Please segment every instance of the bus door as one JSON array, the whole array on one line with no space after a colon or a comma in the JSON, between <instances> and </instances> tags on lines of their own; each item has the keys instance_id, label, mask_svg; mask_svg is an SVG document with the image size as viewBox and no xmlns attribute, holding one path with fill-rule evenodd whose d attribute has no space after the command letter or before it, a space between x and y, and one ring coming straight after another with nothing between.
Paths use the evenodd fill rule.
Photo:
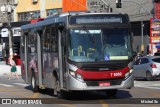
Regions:
<instances>
[{"instance_id":1,"label":"bus door","mask_svg":"<svg viewBox=\"0 0 160 107\"><path fill-rule=\"evenodd\" d=\"M29 34L28 39L28 65L29 63L28 68L29 71L28 76L30 77L30 81L33 75L36 79L38 72L38 68L37 64L38 60L37 47L37 42L38 44L37 40L37 36L36 29L32 29Z\"/></svg>"},{"instance_id":2,"label":"bus door","mask_svg":"<svg viewBox=\"0 0 160 107\"><path fill-rule=\"evenodd\" d=\"M66 89L66 82L67 84L66 75L66 53L65 55L66 52L65 51L66 47L65 49L66 43L66 32L63 28L65 27L62 25L63 26L59 25L58 26L58 39L59 43L58 41L59 51L59 71L60 71L59 75L60 79L59 77L60 81L60 85L61 89L62 87Z\"/></svg>"}]
</instances>

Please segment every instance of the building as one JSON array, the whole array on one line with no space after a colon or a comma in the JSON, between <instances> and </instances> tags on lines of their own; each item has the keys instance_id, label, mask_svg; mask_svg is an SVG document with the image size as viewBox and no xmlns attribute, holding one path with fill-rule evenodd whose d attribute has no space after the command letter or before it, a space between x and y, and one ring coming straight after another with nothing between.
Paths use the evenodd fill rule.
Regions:
<instances>
[{"instance_id":1,"label":"building","mask_svg":"<svg viewBox=\"0 0 160 107\"><path fill-rule=\"evenodd\" d=\"M27 24L29 22L13 22L15 21L14 17L15 13L15 9L17 5L16 1L17 3L18 1L16 0L0 0L0 5L1 9L0 14L0 20L1 18L0 23L1 23L0 26L0 48L1 46L0 51L0 57L3 58L1 57L5 58L9 57L9 30L13 31L11 33L11 40L10 38L12 45L14 55L15 54L19 55L20 53L20 28L23 24Z\"/></svg>"},{"instance_id":2,"label":"building","mask_svg":"<svg viewBox=\"0 0 160 107\"><path fill-rule=\"evenodd\" d=\"M11 22L10 25L11 23L12 37L12 43L13 53L18 55L19 57L20 53L20 35L21 31L20 30L20 26L25 25L23 24L27 24L30 22ZM7 23L3 23L3 26L0 27L1 31L0 32L0 38L1 42L0 47L2 47L0 51L0 57L7 58L9 57L9 38L8 40L9 36L8 38L9 34L8 29L8 25Z\"/></svg>"},{"instance_id":3,"label":"building","mask_svg":"<svg viewBox=\"0 0 160 107\"><path fill-rule=\"evenodd\" d=\"M19 55L20 37L20 27L25 24L30 23L28 22L32 19L39 18L39 17L44 18L50 15L53 15L57 13L61 13L62 9L62 1L60 0L0 0L0 7L6 6L5 7L9 6L12 12L8 13L7 14L8 10L6 10L6 8L1 9L1 10L4 10L0 12L1 24L0 28L1 32L0 36L1 38L0 46L2 46L1 50L0 51L0 58L3 54L3 57L8 57L9 55L9 42L8 23L10 23L13 36L12 40L13 48L13 53L15 53ZM3 13L3 11L7 11L7 12Z\"/></svg>"},{"instance_id":4,"label":"building","mask_svg":"<svg viewBox=\"0 0 160 107\"><path fill-rule=\"evenodd\" d=\"M151 19L150 22L150 37L149 52L150 54L154 55L154 53L159 52L160 52L160 0L155 0L154 4L155 6L154 10L155 16L155 18Z\"/></svg>"},{"instance_id":5,"label":"building","mask_svg":"<svg viewBox=\"0 0 160 107\"><path fill-rule=\"evenodd\" d=\"M53 15L57 13L61 13L62 11L62 0L28 0L30 1L26 0L18 0L18 3L15 9L16 15L15 13L15 18L16 20L14 21L29 21L31 19L38 18L42 17L40 18L44 18L50 15Z\"/></svg>"},{"instance_id":6,"label":"building","mask_svg":"<svg viewBox=\"0 0 160 107\"><path fill-rule=\"evenodd\" d=\"M1 11L0 12L0 22L2 26L2 23L8 22L8 15L7 15L5 11L5 13ZM12 1L14 0L0 0L0 7L5 6L8 4L12 4ZM15 20L13 18L13 12L11 15L11 21Z\"/></svg>"}]
</instances>

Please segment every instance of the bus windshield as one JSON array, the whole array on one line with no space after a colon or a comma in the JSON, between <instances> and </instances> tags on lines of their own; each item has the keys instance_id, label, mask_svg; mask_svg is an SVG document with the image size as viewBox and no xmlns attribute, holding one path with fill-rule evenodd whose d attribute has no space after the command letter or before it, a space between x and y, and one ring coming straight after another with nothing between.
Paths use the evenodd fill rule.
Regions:
<instances>
[{"instance_id":1,"label":"bus windshield","mask_svg":"<svg viewBox=\"0 0 160 107\"><path fill-rule=\"evenodd\" d=\"M70 29L69 42L69 59L76 62L86 62L101 61L120 60L128 60L131 56L131 39L129 33L128 28L119 28L115 27L117 28L111 28L93 29L85 28L80 30L76 29Z\"/></svg>"}]
</instances>

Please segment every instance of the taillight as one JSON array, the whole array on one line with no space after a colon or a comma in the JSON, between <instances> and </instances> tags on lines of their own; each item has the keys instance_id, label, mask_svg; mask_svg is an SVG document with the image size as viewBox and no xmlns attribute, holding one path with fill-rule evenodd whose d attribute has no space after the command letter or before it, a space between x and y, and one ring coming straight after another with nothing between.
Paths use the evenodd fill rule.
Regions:
<instances>
[{"instance_id":1,"label":"taillight","mask_svg":"<svg viewBox=\"0 0 160 107\"><path fill-rule=\"evenodd\" d=\"M153 68L157 68L156 64L151 64L150 66Z\"/></svg>"}]
</instances>

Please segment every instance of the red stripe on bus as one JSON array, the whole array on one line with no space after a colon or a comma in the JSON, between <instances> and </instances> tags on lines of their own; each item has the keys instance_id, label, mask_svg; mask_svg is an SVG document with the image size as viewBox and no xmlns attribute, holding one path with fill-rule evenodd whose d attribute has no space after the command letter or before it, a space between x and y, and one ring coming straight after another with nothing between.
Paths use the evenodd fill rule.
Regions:
<instances>
[{"instance_id":1,"label":"red stripe on bus","mask_svg":"<svg viewBox=\"0 0 160 107\"><path fill-rule=\"evenodd\" d=\"M104 71L106 70L102 71L90 71L86 70L88 71L79 69L78 68L77 73L80 74L83 78L84 79L108 79L117 78L121 78L125 76L125 74L130 70L128 69L130 68L126 67L120 70L116 70Z\"/></svg>"}]
</instances>

